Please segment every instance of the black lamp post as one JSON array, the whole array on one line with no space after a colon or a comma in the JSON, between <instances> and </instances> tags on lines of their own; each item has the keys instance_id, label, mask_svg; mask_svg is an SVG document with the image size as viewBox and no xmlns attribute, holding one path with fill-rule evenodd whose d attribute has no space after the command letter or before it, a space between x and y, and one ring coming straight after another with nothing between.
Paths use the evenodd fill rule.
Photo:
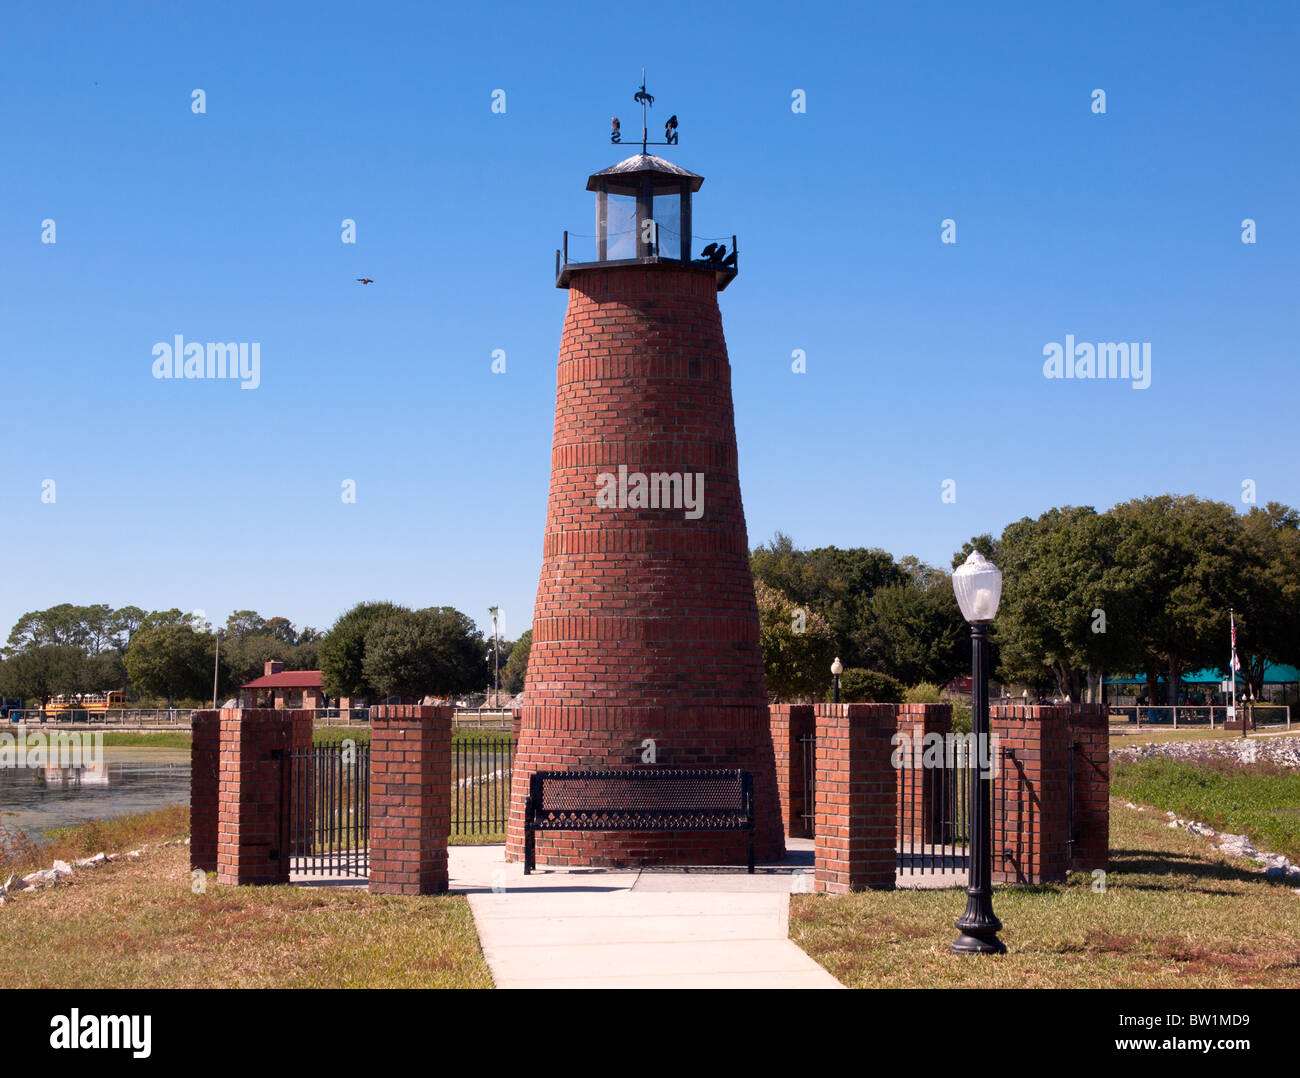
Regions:
<instances>
[{"instance_id":1,"label":"black lamp post","mask_svg":"<svg viewBox=\"0 0 1300 1078\"><path fill-rule=\"evenodd\" d=\"M953 574L954 591L963 615L971 627L972 649L972 726L975 737L976 757L968 768L970 856L966 909L956 924L961 933L950 947L953 954L1003 954L1007 946L996 936L1002 927L992 908L992 836L991 832L992 760L990 751L987 652L987 629L996 615L1000 598L1002 579L1000 571L976 550ZM980 773L981 758L989 762L990 770Z\"/></svg>"},{"instance_id":2,"label":"black lamp post","mask_svg":"<svg viewBox=\"0 0 1300 1078\"><path fill-rule=\"evenodd\" d=\"M840 676L843 671L843 667L839 657L836 657L832 663L831 670L834 680L834 691L833 702L838 704L840 697Z\"/></svg>"}]
</instances>

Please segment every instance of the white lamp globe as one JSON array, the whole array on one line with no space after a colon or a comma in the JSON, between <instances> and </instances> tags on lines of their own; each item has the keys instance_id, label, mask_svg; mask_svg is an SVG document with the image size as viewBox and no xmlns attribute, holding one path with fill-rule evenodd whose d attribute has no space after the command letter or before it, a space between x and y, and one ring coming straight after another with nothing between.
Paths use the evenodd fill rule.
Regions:
<instances>
[{"instance_id":1,"label":"white lamp globe","mask_svg":"<svg viewBox=\"0 0 1300 1078\"><path fill-rule=\"evenodd\" d=\"M970 623L991 622L996 615L1000 600L1002 581L1002 573L978 551L973 551L962 565L954 571L952 578L954 592L964 618Z\"/></svg>"},{"instance_id":2,"label":"white lamp globe","mask_svg":"<svg viewBox=\"0 0 1300 1078\"><path fill-rule=\"evenodd\" d=\"M843 672L843 667L840 659L836 657L833 662L831 669L832 674L835 676L840 676Z\"/></svg>"}]
</instances>

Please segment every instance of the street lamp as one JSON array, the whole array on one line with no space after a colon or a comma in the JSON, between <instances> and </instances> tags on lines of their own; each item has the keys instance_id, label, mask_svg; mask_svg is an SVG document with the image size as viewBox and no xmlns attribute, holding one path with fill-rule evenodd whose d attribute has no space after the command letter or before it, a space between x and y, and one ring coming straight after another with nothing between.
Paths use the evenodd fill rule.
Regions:
<instances>
[{"instance_id":1,"label":"street lamp","mask_svg":"<svg viewBox=\"0 0 1300 1078\"><path fill-rule=\"evenodd\" d=\"M212 706L215 711L217 705L217 697L219 662L219 648L222 631L219 627L215 633L214 677L213 680L213 701Z\"/></svg>"},{"instance_id":2,"label":"street lamp","mask_svg":"<svg viewBox=\"0 0 1300 1078\"><path fill-rule=\"evenodd\" d=\"M834 680L834 691L833 702L838 703L840 696L840 676L843 672L843 665L837 656L832 663L831 670Z\"/></svg>"},{"instance_id":3,"label":"street lamp","mask_svg":"<svg viewBox=\"0 0 1300 1078\"><path fill-rule=\"evenodd\" d=\"M968 798L971 851L966 908L956 925L961 933L950 947L953 954L1003 954L1007 946L996 936L1002 925L993 911L991 878L992 868L991 806L992 794L992 760L989 754L989 721L987 647L987 629L996 615L1001 595L1002 573L980 553L975 550L952 575L953 588L963 616L971 626L972 652L972 723L977 757L968 769L969 793ZM990 767L982 776L979 772L980 759L989 761Z\"/></svg>"},{"instance_id":4,"label":"street lamp","mask_svg":"<svg viewBox=\"0 0 1300 1078\"><path fill-rule=\"evenodd\" d=\"M499 607L493 606L488 609L492 619L494 640L493 649L494 673L494 694L493 707L500 707L499 694L499 640L498 625Z\"/></svg>"}]
</instances>

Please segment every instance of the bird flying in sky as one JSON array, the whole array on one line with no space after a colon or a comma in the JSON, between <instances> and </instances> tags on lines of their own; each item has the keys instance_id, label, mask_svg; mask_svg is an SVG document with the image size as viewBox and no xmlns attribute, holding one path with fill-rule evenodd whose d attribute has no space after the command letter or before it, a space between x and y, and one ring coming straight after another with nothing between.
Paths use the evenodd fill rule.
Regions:
<instances>
[{"instance_id":1,"label":"bird flying in sky","mask_svg":"<svg viewBox=\"0 0 1300 1078\"><path fill-rule=\"evenodd\" d=\"M373 283L373 279L363 277L356 280L364 285L369 285L367 284Z\"/></svg>"}]
</instances>

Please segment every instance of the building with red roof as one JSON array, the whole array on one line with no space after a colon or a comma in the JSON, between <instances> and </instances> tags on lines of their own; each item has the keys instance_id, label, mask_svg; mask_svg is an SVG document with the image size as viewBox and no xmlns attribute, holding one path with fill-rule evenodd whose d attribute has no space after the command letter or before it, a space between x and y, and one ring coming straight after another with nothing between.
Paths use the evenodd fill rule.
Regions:
<instances>
[{"instance_id":1,"label":"building with red roof","mask_svg":"<svg viewBox=\"0 0 1300 1078\"><path fill-rule=\"evenodd\" d=\"M248 708L262 707L299 709L316 709L324 707L324 696L322 686L322 672L318 670L286 671L282 661L273 660L265 663L264 675L241 686L241 705Z\"/></svg>"}]
</instances>

